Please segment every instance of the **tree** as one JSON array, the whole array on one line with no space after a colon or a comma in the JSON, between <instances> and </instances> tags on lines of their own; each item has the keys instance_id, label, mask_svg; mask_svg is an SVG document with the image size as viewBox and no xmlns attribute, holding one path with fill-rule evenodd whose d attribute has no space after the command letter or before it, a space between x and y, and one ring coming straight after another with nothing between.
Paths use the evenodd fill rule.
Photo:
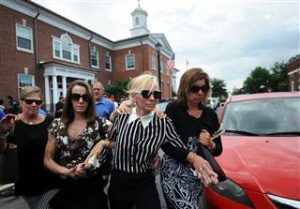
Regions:
<instances>
[{"instance_id":1,"label":"tree","mask_svg":"<svg viewBox=\"0 0 300 209\"><path fill-rule=\"evenodd\" d=\"M289 57L288 63L289 63L295 60L300 58L300 54L298 54L294 56L290 58Z\"/></svg>"},{"instance_id":2,"label":"tree","mask_svg":"<svg viewBox=\"0 0 300 209\"><path fill-rule=\"evenodd\" d=\"M224 80L219 79L215 78L214 77L211 81L212 87L212 97L217 97L221 99L222 101L226 99L228 96L227 90L226 89L226 85L224 81Z\"/></svg>"},{"instance_id":3,"label":"tree","mask_svg":"<svg viewBox=\"0 0 300 209\"><path fill-rule=\"evenodd\" d=\"M266 69L262 67L257 67L249 74L251 75L247 77L243 84L243 88L245 92L245 93L249 93L251 94L253 93L266 92L270 90L270 72Z\"/></svg>"},{"instance_id":4,"label":"tree","mask_svg":"<svg viewBox=\"0 0 300 209\"><path fill-rule=\"evenodd\" d=\"M243 88L238 88L234 87L232 93L230 94L235 95L245 94L245 92Z\"/></svg>"},{"instance_id":5,"label":"tree","mask_svg":"<svg viewBox=\"0 0 300 209\"><path fill-rule=\"evenodd\" d=\"M273 92L284 91L288 91L288 87L287 72L287 68L285 63L283 62L279 63L277 62L271 67L270 72L271 70L270 83L270 90Z\"/></svg>"},{"instance_id":6,"label":"tree","mask_svg":"<svg viewBox=\"0 0 300 209\"><path fill-rule=\"evenodd\" d=\"M123 80L119 80L112 84L108 86L107 87L105 90L109 95L114 95L117 99L118 101L121 97L126 96L127 96L127 91L126 93L127 89L128 91L127 86L130 81L130 79L125 79Z\"/></svg>"}]
</instances>

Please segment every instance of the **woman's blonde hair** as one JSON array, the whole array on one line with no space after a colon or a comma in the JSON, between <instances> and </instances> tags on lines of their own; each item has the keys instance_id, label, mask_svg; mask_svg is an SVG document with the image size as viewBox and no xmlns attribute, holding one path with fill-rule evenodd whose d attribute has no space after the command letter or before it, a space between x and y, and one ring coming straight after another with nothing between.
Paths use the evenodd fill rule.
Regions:
<instances>
[{"instance_id":1,"label":"woman's blonde hair","mask_svg":"<svg viewBox=\"0 0 300 209\"><path fill-rule=\"evenodd\" d=\"M139 93L146 88L149 88L150 85L152 89L155 86L159 87L157 79L157 77L149 73L144 73L146 74L142 74L134 78L129 82L128 87L129 99L132 100L132 95L138 93Z\"/></svg>"},{"instance_id":2,"label":"woman's blonde hair","mask_svg":"<svg viewBox=\"0 0 300 209\"><path fill-rule=\"evenodd\" d=\"M42 100L43 100L43 96L40 88L36 86L27 86L25 87L21 90L20 97L21 100L24 100L31 95L35 93L38 93L41 99Z\"/></svg>"}]
</instances>

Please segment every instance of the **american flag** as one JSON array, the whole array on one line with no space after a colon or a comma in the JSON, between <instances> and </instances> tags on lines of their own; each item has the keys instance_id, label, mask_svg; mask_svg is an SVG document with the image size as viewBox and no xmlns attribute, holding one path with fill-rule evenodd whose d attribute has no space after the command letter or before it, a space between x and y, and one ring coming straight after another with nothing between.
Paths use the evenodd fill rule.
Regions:
<instances>
[{"instance_id":1,"label":"american flag","mask_svg":"<svg viewBox=\"0 0 300 209\"><path fill-rule=\"evenodd\" d=\"M175 65L175 55L173 54L169 60L167 62L168 70L169 68L170 73L172 73Z\"/></svg>"}]
</instances>

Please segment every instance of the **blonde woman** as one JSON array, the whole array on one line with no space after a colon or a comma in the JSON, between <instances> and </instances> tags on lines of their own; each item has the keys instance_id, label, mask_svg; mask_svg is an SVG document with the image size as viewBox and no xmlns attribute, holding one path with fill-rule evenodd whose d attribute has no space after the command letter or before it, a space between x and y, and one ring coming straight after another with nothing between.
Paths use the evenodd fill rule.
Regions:
<instances>
[{"instance_id":1,"label":"blonde woman","mask_svg":"<svg viewBox=\"0 0 300 209\"><path fill-rule=\"evenodd\" d=\"M130 114L120 114L116 116L111 134L112 139L116 140L116 148L114 153L113 168L108 194L111 209L127 209L134 206L138 209L146 209L161 208L159 198L155 184L154 175L151 168L151 164L157 153L160 148L177 160L183 162L187 162L196 173L200 174L203 181L208 184L217 182L216 175L210 167L207 161L192 152L187 151L184 145L178 137L171 121L166 118L160 118L153 111L161 94L156 77L149 74L143 74L131 80L129 84L129 97L136 104Z\"/></svg>"},{"instance_id":2,"label":"blonde woman","mask_svg":"<svg viewBox=\"0 0 300 209\"><path fill-rule=\"evenodd\" d=\"M19 176L18 180L15 184L15 191L16 195L23 195L30 208L36 208L45 192L57 186L57 182L58 178L46 169L44 167L43 162L44 154L48 136L48 131L47 129L52 120L49 116L43 116L38 113L43 102L43 96L39 87L33 86L29 87L25 87L21 92L20 96L22 112L18 116L10 114L6 115L0 122L0 131L2 128L2 137L5 139L2 140L2 151L7 148L7 144L10 143L17 145L17 150L18 172Z\"/></svg>"}]
</instances>

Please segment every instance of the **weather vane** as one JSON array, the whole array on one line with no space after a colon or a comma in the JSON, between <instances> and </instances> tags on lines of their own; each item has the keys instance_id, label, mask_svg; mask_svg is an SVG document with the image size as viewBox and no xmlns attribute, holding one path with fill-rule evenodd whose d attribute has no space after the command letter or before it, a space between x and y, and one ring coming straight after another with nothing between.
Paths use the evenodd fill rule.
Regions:
<instances>
[{"instance_id":1,"label":"weather vane","mask_svg":"<svg viewBox=\"0 0 300 209\"><path fill-rule=\"evenodd\" d=\"M138 0L138 7L140 7L140 0Z\"/></svg>"}]
</instances>

